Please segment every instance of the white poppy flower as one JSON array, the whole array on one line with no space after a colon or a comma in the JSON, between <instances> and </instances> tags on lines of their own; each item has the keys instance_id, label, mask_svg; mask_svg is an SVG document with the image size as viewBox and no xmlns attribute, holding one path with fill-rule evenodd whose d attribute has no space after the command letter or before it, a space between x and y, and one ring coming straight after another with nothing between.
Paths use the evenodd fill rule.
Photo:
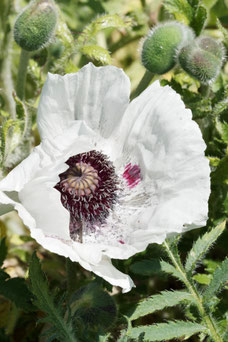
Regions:
<instances>
[{"instance_id":1,"label":"white poppy flower","mask_svg":"<svg viewBox=\"0 0 228 342\"><path fill-rule=\"evenodd\" d=\"M141 95L129 104L130 81L122 70L113 66L97 67L89 64L76 73L63 76L49 74L43 89L38 110L38 126L42 142L30 155L0 182L0 208L1 214L15 208L37 242L50 251L69 258L80 263L86 269L92 271L114 285L122 287L125 292L130 290L133 285L131 278L116 269L111 262L111 258L125 259L145 249L149 243L162 243L169 233L178 233L205 225L207 218L209 193L210 189L208 160L204 156L205 144L197 125L191 118L191 111L185 107L179 95L169 87L161 87L158 81L149 86Z\"/></svg>"}]
</instances>

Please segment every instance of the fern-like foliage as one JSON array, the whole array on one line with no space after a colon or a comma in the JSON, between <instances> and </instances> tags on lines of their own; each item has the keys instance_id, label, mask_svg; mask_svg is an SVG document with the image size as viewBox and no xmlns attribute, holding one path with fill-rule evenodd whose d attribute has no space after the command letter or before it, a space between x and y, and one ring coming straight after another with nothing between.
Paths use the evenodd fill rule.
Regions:
<instances>
[{"instance_id":1,"label":"fern-like foliage","mask_svg":"<svg viewBox=\"0 0 228 342\"><path fill-rule=\"evenodd\" d=\"M199 292L197 283L192 275L198 265L217 239L225 229L225 222L222 222L210 231L198 238L189 252L184 266L178 251L178 239L166 240L164 246L171 263L163 260L146 260L139 262L131 266L131 270L136 273L146 275L150 274L150 266L152 267L151 274L153 274L155 268L160 272L167 273L181 281L185 288L184 290L168 291L164 291L139 302L134 311L128 312L128 329L123 332L120 341L127 341L128 338L137 340L143 332L143 341L167 341L176 338L182 338L186 339L195 334L200 334L200 340L204 340L207 336L210 341L219 342L223 342L227 335L226 327L222 327L213 314L218 306L220 301L216 294L223 289L228 280L228 259L225 259L217 268L207 288L202 287ZM145 316L168 307L172 307L179 304L185 307L187 321L169 321L165 323L132 327L131 322ZM190 307L194 309L188 315ZM220 317L221 322L225 317Z\"/></svg>"},{"instance_id":2,"label":"fern-like foliage","mask_svg":"<svg viewBox=\"0 0 228 342\"><path fill-rule=\"evenodd\" d=\"M185 267L186 272L190 272L190 273L196 268L197 264L201 261L203 257L209 249L217 239L222 233L224 231L226 224L227 223L223 222L209 232L205 233L202 237L199 237L197 241L194 244L187 257Z\"/></svg>"},{"instance_id":3,"label":"fern-like foliage","mask_svg":"<svg viewBox=\"0 0 228 342\"><path fill-rule=\"evenodd\" d=\"M47 280L43 272L42 272L40 263L35 253L34 252L32 259L29 272L30 276L31 284L31 289L36 298L35 297L34 304L47 315L38 322L47 323L52 327L44 333L49 337L45 342L50 342L56 340L63 342L76 342L78 341L75 335L72 323L69 319L67 321L65 318L65 313L61 305L61 303L57 303L56 300L50 292L48 286Z\"/></svg>"}]
</instances>

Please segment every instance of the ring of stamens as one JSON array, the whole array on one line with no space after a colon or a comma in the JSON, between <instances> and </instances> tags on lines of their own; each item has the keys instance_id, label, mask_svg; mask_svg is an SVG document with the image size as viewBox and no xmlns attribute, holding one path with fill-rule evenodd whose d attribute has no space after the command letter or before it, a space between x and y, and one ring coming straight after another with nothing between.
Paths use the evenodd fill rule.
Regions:
<instances>
[{"instance_id":1,"label":"ring of stamens","mask_svg":"<svg viewBox=\"0 0 228 342\"><path fill-rule=\"evenodd\" d=\"M119 182L114 166L107 156L98 151L92 150L92 151L81 153L71 157L65 162L70 166L66 171L59 175L60 181L54 186L61 194L61 201L63 205L70 213L70 235L73 240L76 241L82 242L82 227L85 227L93 229L98 225L103 224L111 211L117 200L117 196L119 188Z\"/></svg>"},{"instance_id":2,"label":"ring of stamens","mask_svg":"<svg viewBox=\"0 0 228 342\"><path fill-rule=\"evenodd\" d=\"M70 168L68 173L67 178L62 180L61 183L63 186L63 191L67 191L72 195L77 196L81 196L90 195L96 189L100 179L97 172L92 166L82 162L81 162L74 164L76 165Z\"/></svg>"}]
</instances>

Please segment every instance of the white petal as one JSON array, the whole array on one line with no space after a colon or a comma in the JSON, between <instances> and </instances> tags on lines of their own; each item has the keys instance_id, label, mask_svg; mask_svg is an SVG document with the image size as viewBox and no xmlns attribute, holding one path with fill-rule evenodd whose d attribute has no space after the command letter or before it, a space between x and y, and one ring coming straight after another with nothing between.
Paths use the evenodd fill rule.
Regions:
<instances>
[{"instance_id":1,"label":"white petal","mask_svg":"<svg viewBox=\"0 0 228 342\"><path fill-rule=\"evenodd\" d=\"M115 286L118 286L122 288L124 293L128 292L135 286L131 278L127 275L119 271L112 265L111 260L111 259L105 256L104 255L101 261L100 261L98 265L92 266L92 271L96 274Z\"/></svg>"},{"instance_id":2,"label":"white petal","mask_svg":"<svg viewBox=\"0 0 228 342\"><path fill-rule=\"evenodd\" d=\"M180 96L168 87L160 87L159 82L155 82L135 100L129 106L123 118L120 129L119 136L124 145L124 152L126 156L130 155L133 162L140 166L146 193L151 193L151 205L144 208L136 215L129 217L128 223L133 230L128 243L142 250L150 243L155 242L162 243L167 235L174 232L180 232L202 226L206 224L208 209L208 200L210 192L210 172L209 163L204 154L205 146L199 127L191 118L191 111L185 108Z\"/></svg>"},{"instance_id":3,"label":"white petal","mask_svg":"<svg viewBox=\"0 0 228 342\"><path fill-rule=\"evenodd\" d=\"M121 69L111 66L99 67L95 67L90 63L75 74L67 74L64 76L49 74L46 82L43 88L38 110L38 127L42 139L46 138L52 140L58 135L62 134L71 124L74 119L83 120L94 130L99 131L102 136L107 137L109 136L118 123L129 101L130 82L128 78Z\"/></svg>"},{"instance_id":4,"label":"white petal","mask_svg":"<svg viewBox=\"0 0 228 342\"><path fill-rule=\"evenodd\" d=\"M25 184L35 176L36 172L40 170L42 166L41 163L41 155L45 155L40 146L35 148L33 152L23 161L8 174L5 178L0 181L0 216L15 208L19 213L25 224L32 221L31 225L34 225L34 221L31 216L20 203L18 196L18 192L23 188Z\"/></svg>"}]
</instances>

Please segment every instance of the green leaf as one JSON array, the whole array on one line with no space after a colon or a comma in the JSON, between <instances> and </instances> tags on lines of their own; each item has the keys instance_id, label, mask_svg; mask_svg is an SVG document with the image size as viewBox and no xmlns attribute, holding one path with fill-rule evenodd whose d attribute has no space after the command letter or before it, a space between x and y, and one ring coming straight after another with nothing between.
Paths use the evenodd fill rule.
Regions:
<instances>
[{"instance_id":1,"label":"green leaf","mask_svg":"<svg viewBox=\"0 0 228 342\"><path fill-rule=\"evenodd\" d=\"M191 23L193 16L193 9L187 0L165 0L164 2L164 6L167 11L172 14L173 14L176 19L177 20L182 22L188 25Z\"/></svg>"},{"instance_id":2,"label":"green leaf","mask_svg":"<svg viewBox=\"0 0 228 342\"><path fill-rule=\"evenodd\" d=\"M207 11L205 7L203 6L199 6L195 12L193 21L191 25L195 32L197 36L199 36L204 27L207 17Z\"/></svg>"},{"instance_id":3,"label":"green leaf","mask_svg":"<svg viewBox=\"0 0 228 342\"><path fill-rule=\"evenodd\" d=\"M34 251L31 262L29 272L32 287L32 291L36 298L34 304L41 310L47 314L46 320L56 329L56 334L58 334L58 340L66 342L76 342L77 340L74 335L73 328L70 321L66 322L64 318L65 314L62 310L60 303L56 304L52 294L50 294L49 291L46 277L45 276L41 269L41 265Z\"/></svg>"},{"instance_id":4,"label":"green leaf","mask_svg":"<svg viewBox=\"0 0 228 342\"><path fill-rule=\"evenodd\" d=\"M8 274L1 270L0 273L0 294L6 298L14 303L17 307L22 309L25 311L30 311L34 309L34 308L31 301L33 296L32 295L28 288L24 278L9 278Z\"/></svg>"},{"instance_id":5,"label":"green leaf","mask_svg":"<svg viewBox=\"0 0 228 342\"><path fill-rule=\"evenodd\" d=\"M94 37L95 37L98 32L104 29L111 28L121 29L124 28L128 28L132 26L132 20L128 17L123 17L117 14L108 14L99 17L86 27L81 34L78 39L78 43L81 44L86 44L86 42L90 40Z\"/></svg>"},{"instance_id":6,"label":"green leaf","mask_svg":"<svg viewBox=\"0 0 228 342\"><path fill-rule=\"evenodd\" d=\"M211 181L213 185L220 185L223 183L227 183L228 181L228 156L227 156L222 159L221 160L217 168L214 172L211 173Z\"/></svg>"},{"instance_id":7,"label":"green leaf","mask_svg":"<svg viewBox=\"0 0 228 342\"><path fill-rule=\"evenodd\" d=\"M190 273L196 268L197 264L198 263L202 260L203 256L207 253L209 249L217 239L222 233L224 230L226 225L225 221L218 225L210 231L205 233L202 237L199 237L195 243L194 243L192 248L188 254L185 265L185 268L186 272Z\"/></svg>"},{"instance_id":8,"label":"green leaf","mask_svg":"<svg viewBox=\"0 0 228 342\"><path fill-rule=\"evenodd\" d=\"M5 259L7 255L7 252L6 239L4 236L0 241L0 267L2 266Z\"/></svg>"},{"instance_id":9,"label":"green leaf","mask_svg":"<svg viewBox=\"0 0 228 342\"><path fill-rule=\"evenodd\" d=\"M91 283L86 286L80 289L71 297L70 306L72 316L76 319L80 319L83 323L83 325L86 329L88 326L99 327L103 330L105 330L116 320L117 311L115 303L113 299L107 292L103 291L97 283Z\"/></svg>"},{"instance_id":10,"label":"green leaf","mask_svg":"<svg viewBox=\"0 0 228 342\"><path fill-rule=\"evenodd\" d=\"M193 279L200 284L204 285L208 285L210 283L212 276L209 274L201 274L199 273L195 275L194 274Z\"/></svg>"},{"instance_id":11,"label":"green leaf","mask_svg":"<svg viewBox=\"0 0 228 342\"><path fill-rule=\"evenodd\" d=\"M224 39L224 43L227 48L228 46L228 30L224 27L223 26L218 18L217 19L217 25L219 29L223 35Z\"/></svg>"},{"instance_id":12,"label":"green leaf","mask_svg":"<svg viewBox=\"0 0 228 342\"><path fill-rule=\"evenodd\" d=\"M79 50L84 54L90 59L95 60L99 62L104 65L108 65L112 63L111 57L108 51L102 47L95 45L85 45Z\"/></svg>"},{"instance_id":13,"label":"green leaf","mask_svg":"<svg viewBox=\"0 0 228 342\"><path fill-rule=\"evenodd\" d=\"M228 258L226 258L219 267L217 267L215 271L212 279L205 291L203 296L205 303L209 305L210 302L213 297L220 291L221 291L224 286L228 281Z\"/></svg>"},{"instance_id":14,"label":"green leaf","mask_svg":"<svg viewBox=\"0 0 228 342\"><path fill-rule=\"evenodd\" d=\"M21 126L23 125L22 121L18 120L9 119L3 123L1 130L1 142L0 146L2 158L2 163L7 157L15 148L20 142L21 138Z\"/></svg>"},{"instance_id":15,"label":"green leaf","mask_svg":"<svg viewBox=\"0 0 228 342\"><path fill-rule=\"evenodd\" d=\"M161 310L167 307L171 307L179 304L183 302L194 302L194 299L190 293L182 291L164 291L160 293L162 294L155 295L150 297L145 300L141 301L136 308L129 318L130 320L134 320L138 318L152 313L156 311Z\"/></svg>"},{"instance_id":16,"label":"green leaf","mask_svg":"<svg viewBox=\"0 0 228 342\"><path fill-rule=\"evenodd\" d=\"M131 271L137 274L143 275L146 276L151 276L156 275L160 273L167 273L172 275L176 278L185 283L185 279L182 273L178 271L175 267L168 263L163 260L155 259L152 259L148 260L143 260L135 263L130 266Z\"/></svg>"},{"instance_id":17,"label":"green leaf","mask_svg":"<svg viewBox=\"0 0 228 342\"><path fill-rule=\"evenodd\" d=\"M161 266L162 270L163 271L170 274L185 284L186 280L184 276L180 271L170 264L162 260L161 262Z\"/></svg>"},{"instance_id":18,"label":"green leaf","mask_svg":"<svg viewBox=\"0 0 228 342\"><path fill-rule=\"evenodd\" d=\"M176 321L174 322L170 321L166 323L159 323L154 325L146 326L141 326L133 328L128 330L126 335L132 338L138 338L141 333L145 333L144 339L147 340L147 338L150 342L157 341L165 341L170 340L175 338L190 337L195 334L206 331L205 327L199 324L188 321Z\"/></svg>"},{"instance_id":19,"label":"green leaf","mask_svg":"<svg viewBox=\"0 0 228 342\"><path fill-rule=\"evenodd\" d=\"M221 102L216 103L216 104L213 109L213 115L216 116L220 115L222 113L226 110L228 109L228 99L226 96L225 98L220 101Z\"/></svg>"}]
</instances>

